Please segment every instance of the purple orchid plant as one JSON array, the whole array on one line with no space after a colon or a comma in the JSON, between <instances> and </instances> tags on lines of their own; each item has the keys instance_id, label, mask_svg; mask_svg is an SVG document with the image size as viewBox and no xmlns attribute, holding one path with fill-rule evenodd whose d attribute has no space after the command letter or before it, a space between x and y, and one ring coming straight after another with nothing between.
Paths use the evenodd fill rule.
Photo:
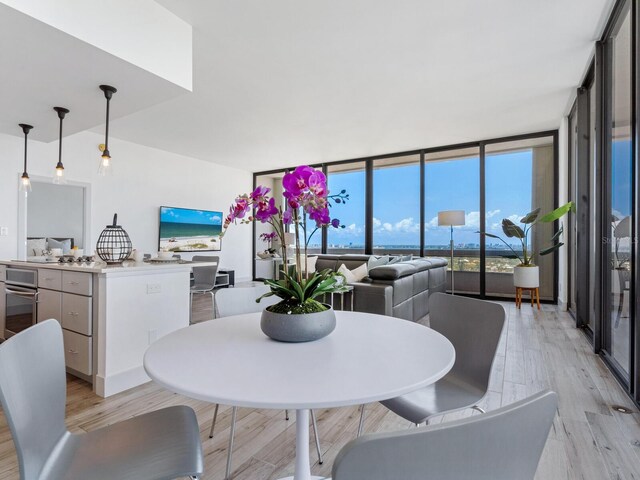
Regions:
<instances>
[{"instance_id":1,"label":"purple orchid plant","mask_svg":"<svg viewBox=\"0 0 640 480\"><path fill-rule=\"evenodd\" d=\"M280 244L283 261L283 280L265 280L272 290L263 296L275 295L283 299L279 304L281 313L310 313L328 308L315 299L322 295L329 293L346 291L342 276L330 270L309 274L306 267L307 249L309 241L318 230L329 227L336 228L345 228L337 218L331 218L330 211L331 203L344 204L349 197L345 190L331 196L329 192L325 175L320 171L308 166L300 166L285 174L282 181L283 189L284 205L277 207L275 198L269 195L270 189L260 185L251 193L238 196L232 205L224 222L222 236L232 223L250 223L257 221L271 225L273 233L260 235L264 239L270 235L269 241L277 238ZM290 265L287 249L287 233L293 233L295 240L295 264ZM309 228L314 229L307 235Z\"/></svg>"}]
</instances>

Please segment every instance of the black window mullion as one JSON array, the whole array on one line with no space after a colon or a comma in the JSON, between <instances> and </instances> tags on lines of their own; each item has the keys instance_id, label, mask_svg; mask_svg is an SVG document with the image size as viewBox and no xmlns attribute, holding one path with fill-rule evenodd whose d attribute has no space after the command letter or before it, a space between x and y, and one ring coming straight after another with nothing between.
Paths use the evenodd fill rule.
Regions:
<instances>
[{"instance_id":1,"label":"black window mullion","mask_svg":"<svg viewBox=\"0 0 640 480\"><path fill-rule=\"evenodd\" d=\"M368 159L365 163L365 254L371 255L373 252L373 177L373 159Z\"/></svg>"},{"instance_id":2,"label":"black window mullion","mask_svg":"<svg viewBox=\"0 0 640 480\"><path fill-rule=\"evenodd\" d=\"M420 248L419 253L420 257L424 257L425 253L425 215L426 207L425 203L426 199L425 186L425 172L426 168L425 163L425 152L421 150L420 155Z\"/></svg>"},{"instance_id":3,"label":"black window mullion","mask_svg":"<svg viewBox=\"0 0 640 480\"><path fill-rule=\"evenodd\" d=\"M485 143L481 141L479 145L480 169L479 175L480 181L480 210L479 221L480 231L485 232L486 230L486 214L485 181ZM481 234L480 243L480 297L482 298L486 297L486 281L485 277L486 271L486 236Z\"/></svg>"}]
</instances>

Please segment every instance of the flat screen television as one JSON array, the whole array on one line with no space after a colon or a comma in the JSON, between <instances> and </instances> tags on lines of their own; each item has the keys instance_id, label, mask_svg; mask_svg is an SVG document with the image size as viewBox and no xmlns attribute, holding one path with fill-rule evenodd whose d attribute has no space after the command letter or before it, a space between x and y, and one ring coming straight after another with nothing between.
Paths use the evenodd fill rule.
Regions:
<instances>
[{"instance_id":1,"label":"flat screen television","mask_svg":"<svg viewBox=\"0 0 640 480\"><path fill-rule=\"evenodd\" d=\"M160 210L159 233L159 249L168 251L179 252L221 251L221 237L223 216L222 212L161 206Z\"/></svg>"}]
</instances>

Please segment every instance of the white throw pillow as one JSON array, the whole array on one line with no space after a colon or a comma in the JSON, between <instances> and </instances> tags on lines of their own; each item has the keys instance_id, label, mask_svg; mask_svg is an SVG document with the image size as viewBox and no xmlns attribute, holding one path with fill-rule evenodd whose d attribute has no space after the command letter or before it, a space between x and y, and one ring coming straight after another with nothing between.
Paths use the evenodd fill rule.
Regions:
<instances>
[{"instance_id":1,"label":"white throw pillow","mask_svg":"<svg viewBox=\"0 0 640 480\"><path fill-rule=\"evenodd\" d=\"M62 249L64 255L71 254L71 239L64 239L59 241L52 238L48 238L48 248L50 249L57 248Z\"/></svg>"},{"instance_id":2,"label":"white throw pillow","mask_svg":"<svg viewBox=\"0 0 640 480\"><path fill-rule=\"evenodd\" d=\"M368 275L368 271L367 264L363 263L362 265L353 270L350 270L342 263L337 272L344 275L347 284L351 284L362 280Z\"/></svg>"},{"instance_id":3,"label":"white throw pillow","mask_svg":"<svg viewBox=\"0 0 640 480\"><path fill-rule=\"evenodd\" d=\"M27 247L27 256L43 256L43 251L47 249L46 238L38 238L36 239L28 239L26 249Z\"/></svg>"}]
</instances>

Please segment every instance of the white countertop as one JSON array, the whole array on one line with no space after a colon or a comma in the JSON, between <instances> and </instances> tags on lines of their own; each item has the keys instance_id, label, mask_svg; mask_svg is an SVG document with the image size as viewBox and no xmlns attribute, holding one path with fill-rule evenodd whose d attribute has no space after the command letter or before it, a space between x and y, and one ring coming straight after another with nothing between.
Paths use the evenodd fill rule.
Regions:
<instances>
[{"instance_id":1,"label":"white countertop","mask_svg":"<svg viewBox=\"0 0 640 480\"><path fill-rule=\"evenodd\" d=\"M133 261L126 261L119 265L108 265L103 262L77 263L45 263L14 260L4 261L0 259L0 265L30 268L34 269L39 268L100 274L124 274L147 273L157 271L182 271L189 270L193 267L204 266L210 266L210 263L206 262L144 263L137 263Z\"/></svg>"}]
</instances>

